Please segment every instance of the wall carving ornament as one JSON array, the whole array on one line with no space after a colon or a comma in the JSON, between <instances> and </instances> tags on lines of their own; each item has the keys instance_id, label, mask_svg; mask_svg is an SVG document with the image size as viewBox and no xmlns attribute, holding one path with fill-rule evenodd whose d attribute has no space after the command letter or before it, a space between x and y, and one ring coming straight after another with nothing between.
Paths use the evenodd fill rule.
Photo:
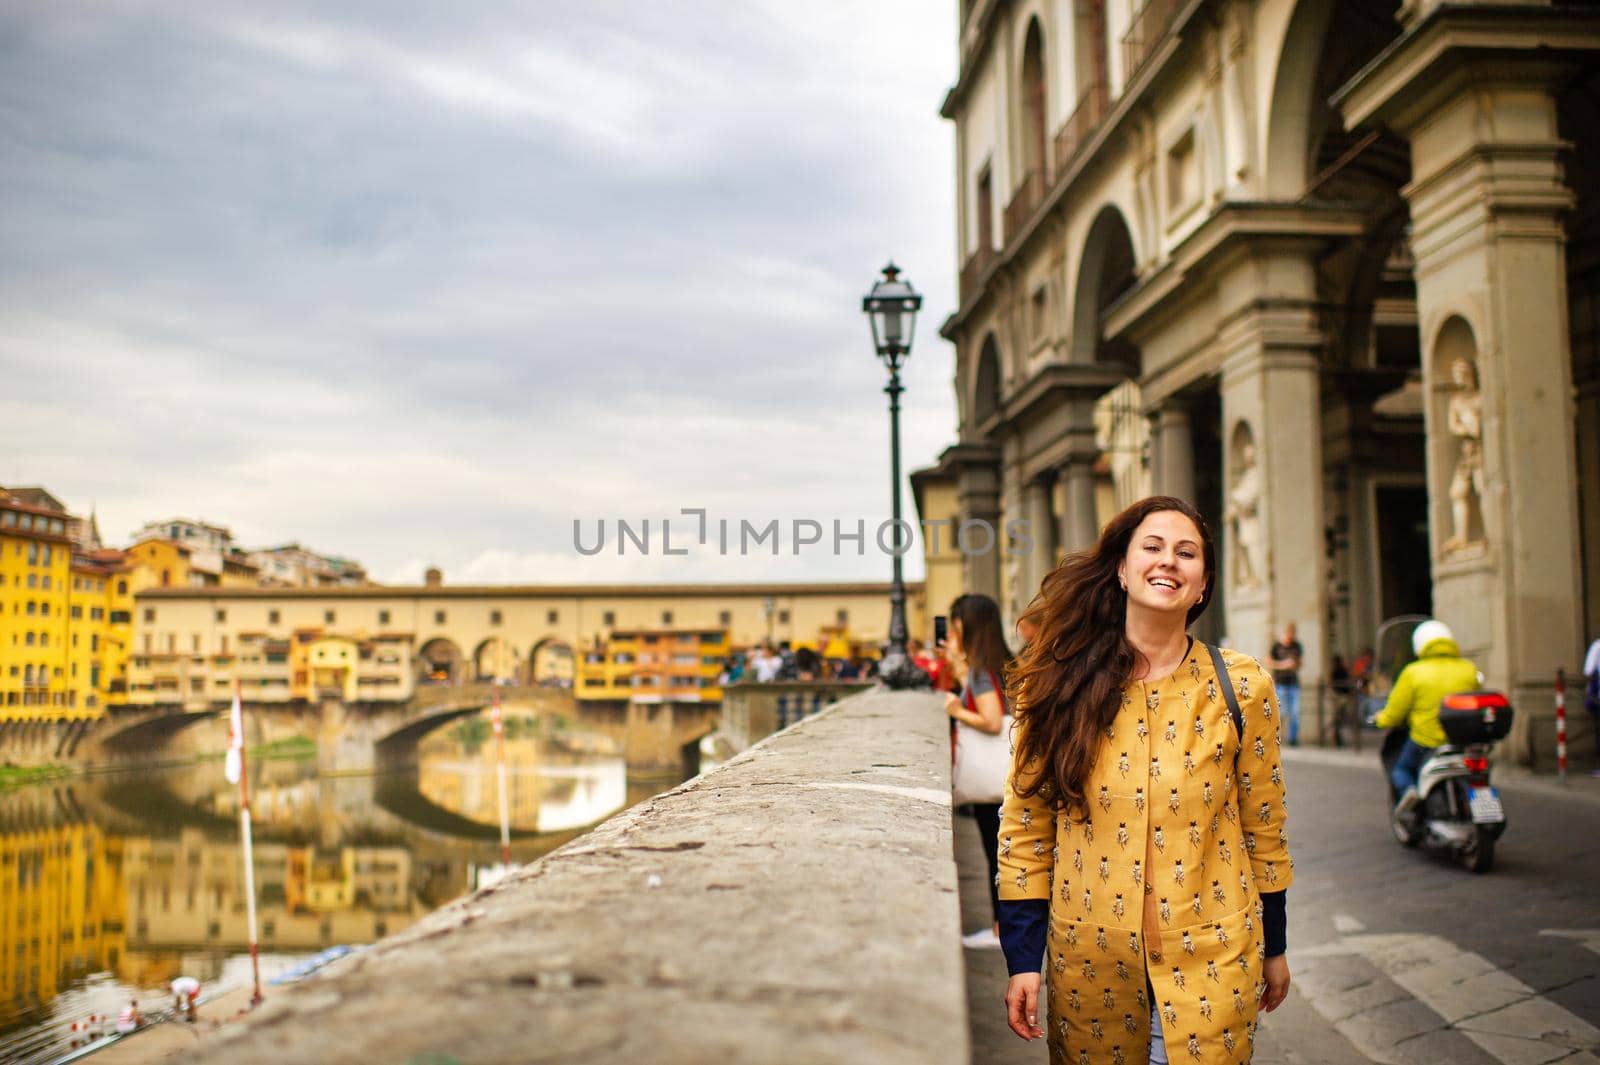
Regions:
<instances>
[{"instance_id":1,"label":"wall carving ornament","mask_svg":"<svg viewBox=\"0 0 1600 1065\"><path fill-rule=\"evenodd\" d=\"M1258 457L1253 435L1247 423L1240 422L1233 435L1232 482L1224 518L1233 531L1232 567L1233 587L1240 590L1254 589L1261 585L1263 554L1261 509L1263 493Z\"/></svg>"},{"instance_id":2,"label":"wall carving ornament","mask_svg":"<svg viewBox=\"0 0 1600 1065\"><path fill-rule=\"evenodd\" d=\"M1452 534L1441 547L1445 555L1457 554L1483 546L1481 512L1484 484L1482 453L1482 400L1475 369L1466 358L1456 358L1451 365L1451 393L1446 406L1446 428L1456 450L1454 467L1449 487L1452 525Z\"/></svg>"}]
</instances>

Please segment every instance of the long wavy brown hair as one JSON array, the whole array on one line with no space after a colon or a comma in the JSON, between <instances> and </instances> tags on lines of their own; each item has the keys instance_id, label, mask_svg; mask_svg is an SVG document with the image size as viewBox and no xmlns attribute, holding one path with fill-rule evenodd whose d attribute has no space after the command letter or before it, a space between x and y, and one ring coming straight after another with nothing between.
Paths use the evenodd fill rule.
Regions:
<instances>
[{"instance_id":1,"label":"long wavy brown hair","mask_svg":"<svg viewBox=\"0 0 1600 1065\"><path fill-rule=\"evenodd\" d=\"M1173 496L1151 496L1137 502L1111 520L1094 547L1070 554L1043 581L1040 591L1018 621L1036 626L1035 634L1013 664L1007 678L1007 701L1019 725L1017 761L1028 770L1017 774L1013 785L1020 797L1042 795L1074 817L1088 815L1085 786L1103 735L1120 708L1122 687L1135 673L1139 658L1125 634L1127 592L1119 585L1118 572L1137 527L1151 514L1173 510L1189 518L1200 532L1207 594L1189 609L1186 621L1190 624L1203 613L1215 580L1215 547L1208 526L1192 504Z\"/></svg>"},{"instance_id":2,"label":"long wavy brown hair","mask_svg":"<svg viewBox=\"0 0 1600 1065\"><path fill-rule=\"evenodd\" d=\"M997 678L1003 675L1009 667L1013 657L1007 646L999 606L990 596L969 592L957 597L948 609L951 621L960 625L961 641L968 667L968 686L973 678L985 672L993 673Z\"/></svg>"}]
</instances>

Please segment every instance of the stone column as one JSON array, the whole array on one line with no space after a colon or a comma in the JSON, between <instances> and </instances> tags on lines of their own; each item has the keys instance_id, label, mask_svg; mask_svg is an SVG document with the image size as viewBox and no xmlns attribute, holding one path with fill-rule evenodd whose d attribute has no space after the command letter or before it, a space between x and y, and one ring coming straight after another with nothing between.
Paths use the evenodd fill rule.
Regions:
<instances>
[{"instance_id":1,"label":"stone column","mask_svg":"<svg viewBox=\"0 0 1600 1065\"><path fill-rule=\"evenodd\" d=\"M1244 297L1254 285L1274 295L1272 302L1252 298L1225 330L1221 385L1224 461L1224 516L1218 578L1225 583L1225 636L1230 646L1263 659L1286 622L1295 621L1305 653L1302 669L1301 737L1316 743L1316 688L1323 677L1327 607L1324 555L1320 383L1317 353L1322 343L1314 312L1314 258L1306 253L1274 248L1263 252L1236 277Z\"/></svg>"},{"instance_id":2,"label":"stone column","mask_svg":"<svg viewBox=\"0 0 1600 1065\"><path fill-rule=\"evenodd\" d=\"M1161 406L1152 420L1153 424L1156 475L1154 489L1157 494L1170 495L1194 502L1195 492L1195 477L1192 427L1187 407L1169 400Z\"/></svg>"},{"instance_id":3,"label":"stone column","mask_svg":"<svg viewBox=\"0 0 1600 1065\"><path fill-rule=\"evenodd\" d=\"M1060 468L1065 487L1065 512L1061 515L1060 526L1061 547L1070 552L1088 548L1097 542L1100 532L1096 504L1092 456L1074 456Z\"/></svg>"},{"instance_id":4,"label":"stone column","mask_svg":"<svg viewBox=\"0 0 1600 1065\"><path fill-rule=\"evenodd\" d=\"M1023 562L1023 582L1020 592L1018 606L1024 609L1036 594L1044 577L1054 565L1056 537L1054 520L1051 508L1052 479L1044 475L1027 480L1023 488L1023 512L1032 546Z\"/></svg>"},{"instance_id":5,"label":"stone column","mask_svg":"<svg viewBox=\"0 0 1600 1065\"><path fill-rule=\"evenodd\" d=\"M1581 579L1563 217L1574 201L1562 178L1555 105L1547 69L1469 68L1450 92L1433 91L1395 116L1396 126L1411 137L1414 180L1403 191L1411 206L1418 310L1423 351L1435 613L1455 629L1464 652L1476 659L1490 686L1509 688L1519 712L1508 755L1528 759L1537 719L1552 716L1554 671L1578 662ZM1476 389L1477 480L1463 473L1467 436L1451 404ZM1463 537L1457 528L1462 498L1474 505L1482 526ZM1457 367L1460 361L1473 363L1470 378Z\"/></svg>"},{"instance_id":6,"label":"stone column","mask_svg":"<svg viewBox=\"0 0 1600 1065\"><path fill-rule=\"evenodd\" d=\"M972 449L975 453L972 457L962 456L957 457L957 478L959 505L959 524L953 534L962 557L964 590L989 596L1001 602L1001 562L1006 547L1001 517L999 459L993 449Z\"/></svg>"}]
</instances>

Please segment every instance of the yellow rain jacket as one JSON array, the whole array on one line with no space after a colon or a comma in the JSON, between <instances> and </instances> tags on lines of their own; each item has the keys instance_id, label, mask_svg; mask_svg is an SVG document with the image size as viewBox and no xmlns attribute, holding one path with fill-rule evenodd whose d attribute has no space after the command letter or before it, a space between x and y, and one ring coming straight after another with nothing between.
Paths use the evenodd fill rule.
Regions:
<instances>
[{"instance_id":1,"label":"yellow rain jacket","mask_svg":"<svg viewBox=\"0 0 1600 1065\"><path fill-rule=\"evenodd\" d=\"M1437 638L1424 645L1421 656L1403 669L1397 679L1385 706L1374 722L1381 728L1394 728L1409 719L1409 735L1413 742L1424 748L1435 748L1445 743L1446 737L1439 720L1439 706L1446 695L1476 690L1479 685L1475 664L1460 655L1458 645L1449 638Z\"/></svg>"},{"instance_id":2,"label":"yellow rain jacket","mask_svg":"<svg viewBox=\"0 0 1600 1065\"><path fill-rule=\"evenodd\" d=\"M1051 1065L1144 1065L1148 1060L1151 1003L1146 992L1146 976L1154 990L1170 1061L1199 1065L1241 1065L1252 1056L1265 947L1260 893L1286 890L1293 878L1287 843L1276 695L1269 677L1255 659L1234 651L1221 652L1242 712L1245 733L1241 744L1206 647L1197 641L1176 671L1165 679L1130 682L1123 687L1121 708L1102 741L1087 783L1088 817L1079 823L1041 797L1018 799L1013 784L1038 767L1013 765L1001 813L999 898L1050 900L1045 968Z\"/></svg>"}]
</instances>

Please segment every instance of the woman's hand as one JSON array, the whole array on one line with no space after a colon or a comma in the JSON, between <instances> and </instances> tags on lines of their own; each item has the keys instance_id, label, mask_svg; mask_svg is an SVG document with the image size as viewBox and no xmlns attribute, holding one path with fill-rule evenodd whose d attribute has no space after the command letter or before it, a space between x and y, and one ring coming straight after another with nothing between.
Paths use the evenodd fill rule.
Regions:
<instances>
[{"instance_id":1,"label":"woman's hand","mask_svg":"<svg viewBox=\"0 0 1600 1065\"><path fill-rule=\"evenodd\" d=\"M1028 1040L1044 1037L1044 1030L1038 1023L1039 994L1041 982L1041 973L1018 973L1010 978L1005 995L1009 1026L1021 1039Z\"/></svg>"},{"instance_id":2,"label":"woman's hand","mask_svg":"<svg viewBox=\"0 0 1600 1065\"><path fill-rule=\"evenodd\" d=\"M958 711L964 708L960 699L954 692L945 692L945 709L948 716L952 718L960 718Z\"/></svg>"},{"instance_id":3,"label":"woman's hand","mask_svg":"<svg viewBox=\"0 0 1600 1065\"><path fill-rule=\"evenodd\" d=\"M1290 985L1290 974L1286 955L1281 954L1265 959L1263 966L1263 976L1265 984L1259 1003L1261 1009L1269 1013L1275 1010L1286 998Z\"/></svg>"}]
</instances>

